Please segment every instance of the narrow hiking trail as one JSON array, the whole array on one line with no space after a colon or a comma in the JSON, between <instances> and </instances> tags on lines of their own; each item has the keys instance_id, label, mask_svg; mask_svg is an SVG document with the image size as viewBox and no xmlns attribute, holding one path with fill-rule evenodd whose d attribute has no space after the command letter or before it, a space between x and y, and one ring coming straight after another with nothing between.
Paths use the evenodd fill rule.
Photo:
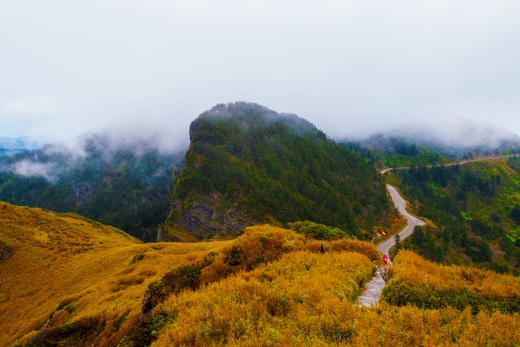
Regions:
<instances>
[{"instance_id":1,"label":"narrow hiking trail","mask_svg":"<svg viewBox=\"0 0 520 347\"><path fill-rule=\"evenodd\" d=\"M387 183L386 187L398 212L407 220L407 224L399 233L401 240L403 240L412 234L415 227L418 226L422 226L426 223L418 218L408 213L406 209L407 204L403 197L399 193L396 188L388 184ZM358 299L358 306L370 306L378 303L382 290L386 283L378 271L372 280L366 284L365 289L361 296ZM395 245L395 235L377 245L377 249L383 254L388 254L390 248Z\"/></svg>"}]
</instances>

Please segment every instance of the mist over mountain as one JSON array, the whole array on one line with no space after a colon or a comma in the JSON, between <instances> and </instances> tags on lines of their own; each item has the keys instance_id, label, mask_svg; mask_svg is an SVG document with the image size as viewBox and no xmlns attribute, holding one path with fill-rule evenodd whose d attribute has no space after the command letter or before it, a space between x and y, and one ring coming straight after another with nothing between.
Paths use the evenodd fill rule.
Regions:
<instances>
[{"instance_id":1,"label":"mist over mountain","mask_svg":"<svg viewBox=\"0 0 520 347\"><path fill-rule=\"evenodd\" d=\"M97 133L89 133L62 143L47 144L38 149L31 149L39 142L28 138L3 139L5 149L0 159L0 200L61 211L73 211L120 228L145 240L155 240L156 227L163 222L169 209L168 195L173 191L174 172L182 171L182 160L187 147L184 138L188 132L179 138L169 134L169 127L147 124L143 119L143 126L137 127L131 122L110 126ZM518 136L499 129L470 122L442 131L435 127L403 131L390 131L362 138L338 141L347 148L359 154L373 165L380 167L429 164L450 161L459 158L492 153L507 153L517 151L520 147ZM276 171L273 165L282 157L284 144L273 139L283 135L277 132L284 127L290 129L289 136L318 139L324 143L331 140L310 122L293 114L280 113L254 103L237 102L228 104L219 104L202 114L191 124L189 134L193 147L189 157L202 146L224 146L225 156L246 155L240 160L258 160L258 153L243 153L243 142L257 132L273 131L273 134L264 134L273 147L269 149L276 156L259 164ZM206 179L220 181L214 176L220 172L216 169L203 175ZM302 149L291 147L284 149L296 156ZM183 177L196 168L189 163ZM187 186L183 183L179 185L179 193ZM352 220L342 227L353 227ZM307 162L304 167L295 170L309 170ZM126 207L119 209L117 200ZM154 210L149 216L143 211ZM287 215L282 221L292 221ZM338 223L329 217L330 224ZM182 129L172 129L174 134Z\"/></svg>"},{"instance_id":2,"label":"mist over mountain","mask_svg":"<svg viewBox=\"0 0 520 347\"><path fill-rule=\"evenodd\" d=\"M43 146L43 143L36 140L32 138L26 137L18 137L14 138L8 137L0 137L0 156L11 155L21 152L39 148Z\"/></svg>"},{"instance_id":3,"label":"mist over mountain","mask_svg":"<svg viewBox=\"0 0 520 347\"><path fill-rule=\"evenodd\" d=\"M413 165L428 165L465 158L473 158L483 155L520 153L520 137L505 130L498 128L470 122L453 127L447 127L444 131L437 127L411 128L384 132L373 134L367 137L349 138L339 141L348 148L359 153L377 165L389 167Z\"/></svg>"},{"instance_id":4,"label":"mist over mountain","mask_svg":"<svg viewBox=\"0 0 520 347\"><path fill-rule=\"evenodd\" d=\"M67 144L50 144L36 150L27 150L0 157L0 200L19 205L38 207L61 212L75 212L85 216L122 229L139 238L147 241L156 240L156 226L163 222L169 209L169 197L175 173L179 170L183 159L183 153L165 153L156 148L150 143L134 142L128 139L112 138L105 135L89 135Z\"/></svg>"}]
</instances>

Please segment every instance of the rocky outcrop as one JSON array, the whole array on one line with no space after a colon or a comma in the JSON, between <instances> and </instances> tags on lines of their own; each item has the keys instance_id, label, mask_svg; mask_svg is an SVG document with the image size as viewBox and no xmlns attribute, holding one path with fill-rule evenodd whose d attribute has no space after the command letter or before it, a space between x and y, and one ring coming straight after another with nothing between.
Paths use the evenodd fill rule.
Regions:
<instances>
[{"instance_id":1,"label":"rocky outcrop","mask_svg":"<svg viewBox=\"0 0 520 347\"><path fill-rule=\"evenodd\" d=\"M175 216L175 223L181 226L196 237L200 239L208 238L220 234L239 234L248 226L256 224L250 217L240 213L234 207L223 207L227 205L221 201L217 201L213 199L205 199L202 201L191 202L191 206L182 206L181 202L177 200L172 203L172 212Z\"/></svg>"},{"instance_id":2,"label":"rocky outcrop","mask_svg":"<svg viewBox=\"0 0 520 347\"><path fill-rule=\"evenodd\" d=\"M1 241L0 242L0 264L8 260L12 255L12 251L11 247L7 246L6 244Z\"/></svg>"},{"instance_id":3,"label":"rocky outcrop","mask_svg":"<svg viewBox=\"0 0 520 347\"><path fill-rule=\"evenodd\" d=\"M92 195L92 190L89 186L88 184L78 182L74 182L71 186L71 189L74 196L75 201L75 205L78 206L82 205L90 200Z\"/></svg>"}]
</instances>

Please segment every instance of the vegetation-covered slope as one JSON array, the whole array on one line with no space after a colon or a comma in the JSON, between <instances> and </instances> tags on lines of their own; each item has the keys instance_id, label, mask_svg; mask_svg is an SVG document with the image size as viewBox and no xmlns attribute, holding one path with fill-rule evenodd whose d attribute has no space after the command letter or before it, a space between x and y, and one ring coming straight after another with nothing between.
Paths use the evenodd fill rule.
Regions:
<instances>
[{"instance_id":1,"label":"vegetation-covered slope","mask_svg":"<svg viewBox=\"0 0 520 347\"><path fill-rule=\"evenodd\" d=\"M379 134L374 135L362 140L350 141L343 141L342 144L353 151L358 153L369 162L374 164L377 168L389 168L413 166L426 166L456 161L462 159L473 158L495 154L511 154L520 152L520 138L505 134L503 139L496 138L490 139L488 144L474 144L472 145L464 144L465 141L458 141L458 144L448 144L445 140L430 138L424 134L412 134L406 136ZM471 133L471 129L467 130Z\"/></svg>"},{"instance_id":2,"label":"vegetation-covered slope","mask_svg":"<svg viewBox=\"0 0 520 347\"><path fill-rule=\"evenodd\" d=\"M291 345L324 346L329 345L380 346L382 342L394 345L442 345L465 344L515 345L520 343L520 318L518 314L489 313L482 311L476 315L450 308L424 310L414 307L397 307L384 304L372 309L360 308L353 304L363 285L375 273L374 261L380 261L380 255L374 245L367 242L343 239L328 241L318 241L293 231L267 225L249 227L235 240L194 243L143 243L120 231L72 214L63 214L0 203L0 293L0 344L36 346L141 346L202 345L259 346Z\"/></svg>"},{"instance_id":3,"label":"vegetation-covered slope","mask_svg":"<svg viewBox=\"0 0 520 347\"><path fill-rule=\"evenodd\" d=\"M182 264L190 264L193 260L231 244L219 242L191 244L146 244L115 228L102 225L73 214L60 214L43 210L16 206L0 202L0 278L0 291L2 295L0 302L0 345L9 345L15 342L33 341L37 345L83 346L88 345L114 345L135 326L142 309L142 302L149 284L159 280L166 273Z\"/></svg>"},{"instance_id":4,"label":"vegetation-covered slope","mask_svg":"<svg viewBox=\"0 0 520 347\"><path fill-rule=\"evenodd\" d=\"M82 149L83 153L77 154L57 146L50 146L40 150L28 151L0 158L0 201L6 201L14 204L38 207L61 212L73 212L119 228L145 241L156 241L157 226L166 218L169 208L169 199L173 182L175 164L180 162L180 156L162 154L152 149L145 150L140 153L130 148L112 148L109 139L101 137L90 137Z\"/></svg>"},{"instance_id":5,"label":"vegetation-covered slope","mask_svg":"<svg viewBox=\"0 0 520 347\"><path fill-rule=\"evenodd\" d=\"M353 151L358 153L371 163L380 168L387 168L420 165L431 165L454 160L453 154L449 154L437 147L437 148L423 144L419 141L398 136L387 136L379 134L361 141L353 141L343 142L342 144Z\"/></svg>"},{"instance_id":6,"label":"vegetation-covered slope","mask_svg":"<svg viewBox=\"0 0 520 347\"><path fill-rule=\"evenodd\" d=\"M517 207L520 203L520 160L515 157L505 160L487 161L452 167L442 167L430 169L425 168L397 171L390 174L390 178L400 189L419 215L428 218L434 223L415 233L403 243L404 247L411 248L432 260L454 263L479 264L500 271L511 271L518 272L520 261L520 220L515 219Z\"/></svg>"},{"instance_id":7,"label":"vegetation-covered slope","mask_svg":"<svg viewBox=\"0 0 520 347\"><path fill-rule=\"evenodd\" d=\"M208 237L223 231L236 232L248 225L261 222L286 223L301 220L308 220L340 228L361 237L366 237L377 226L389 224L393 213L383 182L372 166L366 164L356 155L328 138L311 124L293 115L280 114L255 104L236 103L224 105L219 105L199 116L190 126L191 145L186 155L185 167L177 179L173 196L174 204L167 226L179 225L200 237Z\"/></svg>"},{"instance_id":8,"label":"vegetation-covered slope","mask_svg":"<svg viewBox=\"0 0 520 347\"><path fill-rule=\"evenodd\" d=\"M108 227L72 214L59 214L43 210L15 206L5 203L0 203L0 245L5 255L0 263L0 291L2 295L0 302L0 340L3 345L8 343L32 330L36 330L62 322L68 318L89 311L99 309L100 304L96 298L103 296L96 292L103 288L102 283L114 280L121 269L113 260L123 256L126 263L133 252L128 248L141 247L136 239L113 227ZM105 311L109 306L107 302L102 305Z\"/></svg>"},{"instance_id":9,"label":"vegetation-covered slope","mask_svg":"<svg viewBox=\"0 0 520 347\"><path fill-rule=\"evenodd\" d=\"M348 345L354 346L407 345L413 346L474 345L516 345L520 340L520 333L514 330L520 326L520 317L517 313L509 314L482 311L475 316L469 308L463 311L450 308L423 310L413 306L395 307L384 303L374 309L362 309L351 303L358 294L358 284L370 277L372 266L363 254L346 252L318 254L305 251L298 251L283 255L279 260L263 265L247 273L241 272L196 291L187 291L170 298L154 309L153 315L165 317L154 346L184 345L191 346L277 346L281 345L300 346L315 346ZM487 279L504 278L499 275L488 273Z\"/></svg>"},{"instance_id":10,"label":"vegetation-covered slope","mask_svg":"<svg viewBox=\"0 0 520 347\"><path fill-rule=\"evenodd\" d=\"M492 310L499 310L503 312L520 312L520 278L509 274L500 274L487 270L464 266L449 266L441 265L427 261L410 251L401 251L394 261L393 275L383 292L383 299L392 304L397 305L413 304L421 308L439 308L451 306L460 310L470 306L477 311L481 309Z\"/></svg>"},{"instance_id":11,"label":"vegetation-covered slope","mask_svg":"<svg viewBox=\"0 0 520 347\"><path fill-rule=\"evenodd\" d=\"M156 338L156 331L169 317L152 309L165 300L184 291L192 291L237 273L247 273L268 262L275 262L294 252L304 252L311 259L321 251L321 242L306 239L304 235L288 230L267 226L252 227L236 240L185 244L173 243L144 244L119 230L70 214L63 214L0 203L0 260L1 292L5 293L0 302L0 340L1 344L32 343L39 345L116 345L121 342L127 346L147 344ZM361 286L373 273L372 261L380 257L372 244L353 240L337 240L324 243L324 250L334 259L351 259L362 268L350 268L357 273L343 290L351 301L360 290ZM338 272L348 267L338 263ZM328 267L337 266L332 261Z\"/></svg>"},{"instance_id":12,"label":"vegetation-covered slope","mask_svg":"<svg viewBox=\"0 0 520 347\"><path fill-rule=\"evenodd\" d=\"M156 310L176 313L175 320L166 326L156 344L160 346L173 345L209 345L223 343L234 345L284 345L288 343L301 344L307 342L320 343L347 342L353 334L351 322L341 318L347 316L330 314L328 311L335 308L339 311L347 311L360 292L360 284L371 278L373 273L373 265L366 256L359 253L341 252L331 253L326 256L306 251L299 251L284 255L278 261L259 267L253 271L236 275L195 292L187 292L172 297Z\"/></svg>"}]
</instances>

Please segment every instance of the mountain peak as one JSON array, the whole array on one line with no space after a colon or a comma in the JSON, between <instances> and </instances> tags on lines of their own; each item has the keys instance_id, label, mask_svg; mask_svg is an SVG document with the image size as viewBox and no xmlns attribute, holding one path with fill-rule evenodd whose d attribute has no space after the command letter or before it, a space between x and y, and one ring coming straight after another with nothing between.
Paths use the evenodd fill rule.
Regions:
<instances>
[{"instance_id":1,"label":"mountain peak","mask_svg":"<svg viewBox=\"0 0 520 347\"><path fill-rule=\"evenodd\" d=\"M175 235L179 232L188 232L200 238L209 238L220 233L235 234L248 225L268 222L282 224L305 219L342 228L360 236L367 237L366 230L370 230L376 225L387 225L392 215L381 179L375 170L345 148L331 140L311 123L293 114L280 113L254 103L238 102L218 105L203 113L191 123L190 132L191 144L186 156L185 167L176 180L170 216L165 227L165 233ZM365 208L367 202L354 197L366 197L379 207L371 211Z\"/></svg>"},{"instance_id":2,"label":"mountain peak","mask_svg":"<svg viewBox=\"0 0 520 347\"><path fill-rule=\"evenodd\" d=\"M294 114L286 113L280 113L256 103L239 101L240 102L222 103L216 105L209 110L202 113L190 126L190 138L192 138L193 134L199 129L200 125L207 121L211 122L220 121L231 121L234 125L239 127L243 131L248 132L249 130L267 126L275 122L285 125L289 129L298 133L310 133L324 137L326 136L311 123L304 119Z\"/></svg>"}]
</instances>

